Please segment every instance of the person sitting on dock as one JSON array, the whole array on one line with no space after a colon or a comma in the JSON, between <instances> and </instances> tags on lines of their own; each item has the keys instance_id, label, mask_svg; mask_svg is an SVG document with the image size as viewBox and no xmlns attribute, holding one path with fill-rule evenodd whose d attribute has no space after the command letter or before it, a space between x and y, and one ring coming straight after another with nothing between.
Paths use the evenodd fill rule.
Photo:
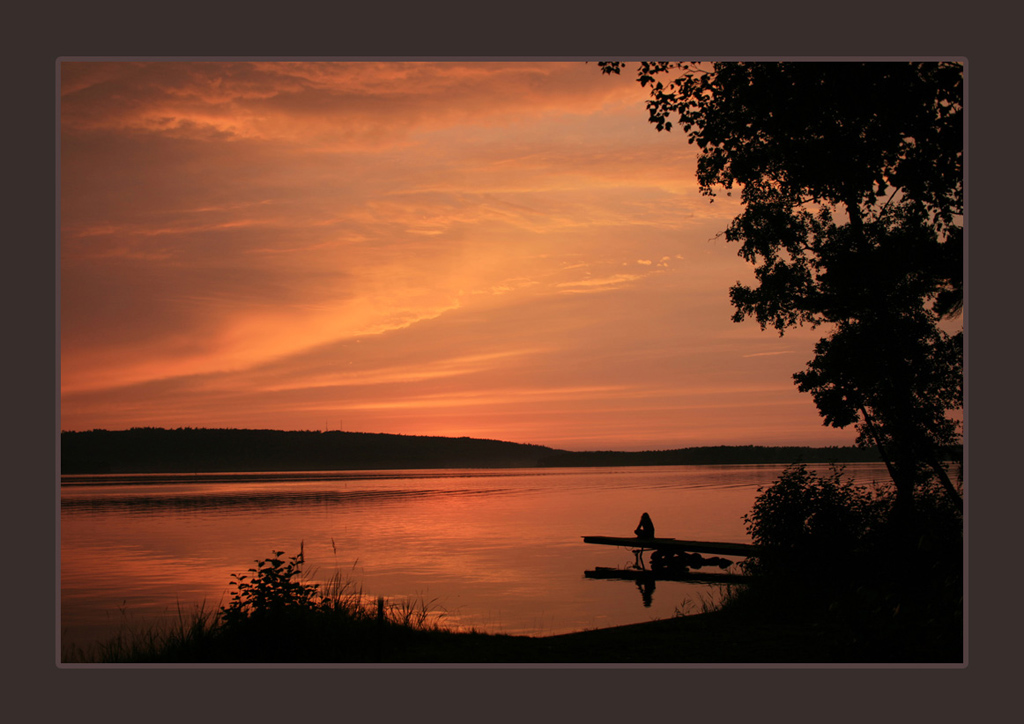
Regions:
<instances>
[{"instance_id":1,"label":"person sitting on dock","mask_svg":"<svg viewBox=\"0 0 1024 724\"><path fill-rule=\"evenodd\" d=\"M653 539L655 536L655 529L652 521L647 512L643 512L639 525L634 531L638 539Z\"/></svg>"}]
</instances>

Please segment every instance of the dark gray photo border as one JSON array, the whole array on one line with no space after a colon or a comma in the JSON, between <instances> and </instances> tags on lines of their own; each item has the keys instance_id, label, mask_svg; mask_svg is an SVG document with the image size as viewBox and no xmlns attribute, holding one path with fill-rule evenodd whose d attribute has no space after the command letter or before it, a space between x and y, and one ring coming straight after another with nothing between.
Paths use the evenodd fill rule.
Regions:
<instances>
[{"instance_id":1,"label":"dark gray photo border","mask_svg":"<svg viewBox=\"0 0 1024 724\"><path fill-rule=\"evenodd\" d=\"M734 721L777 716L799 721L954 721L968 717L981 701L990 709L1016 690L1009 670L1016 597L996 590L999 575L1010 573L1012 514L1019 509L1018 474L1006 474L1013 442L1008 403L1018 397L994 386L1008 377L1015 347L999 341L1016 329L1012 291L1019 251L1008 225L1019 118L1006 104L1019 85L1008 52L1012 25L999 9L940 2L865 7L743 0L723 5L592 3L415 3L406 1L357 7L347 2L264 6L183 2L170 6L104 2L15 10L9 26L18 40L5 62L12 99L6 106L7 148L16 156L12 168L14 225L5 245L9 283L5 288L8 328L15 331L4 362L12 397L5 419L13 468L7 483L13 499L6 508L9 572L5 608L14 645L6 647L13 710L37 720L102 717L104 721L339 719L480 721L623 720L649 716ZM56 252L56 65L61 57L457 58L608 59L665 57L794 58L877 57L966 59L968 71L968 518L969 532L968 665L964 668L792 668L446 667L361 669L275 668L131 668L63 669L56 665L55 625L59 508L54 492L59 434L59 258Z\"/></svg>"}]
</instances>

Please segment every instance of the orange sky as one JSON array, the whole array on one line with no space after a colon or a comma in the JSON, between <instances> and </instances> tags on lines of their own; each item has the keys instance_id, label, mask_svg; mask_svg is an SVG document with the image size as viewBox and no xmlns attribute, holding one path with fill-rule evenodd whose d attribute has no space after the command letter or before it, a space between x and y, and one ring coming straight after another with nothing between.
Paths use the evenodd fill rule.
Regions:
<instances>
[{"instance_id":1,"label":"orange sky","mask_svg":"<svg viewBox=\"0 0 1024 724\"><path fill-rule=\"evenodd\" d=\"M658 133L646 120L645 93L629 76L603 76L594 63L358 63L68 62L61 64L60 155L61 427L66 430L141 426L318 429L492 438L572 449L658 449L717 444L852 444L855 434L823 427L810 397L797 392L790 376L803 367L821 330L795 330L782 338L752 322L732 323L728 287L753 278L751 269L722 238L715 239L739 208L723 195L711 205L695 186L693 149L681 134Z\"/></svg>"}]
</instances>

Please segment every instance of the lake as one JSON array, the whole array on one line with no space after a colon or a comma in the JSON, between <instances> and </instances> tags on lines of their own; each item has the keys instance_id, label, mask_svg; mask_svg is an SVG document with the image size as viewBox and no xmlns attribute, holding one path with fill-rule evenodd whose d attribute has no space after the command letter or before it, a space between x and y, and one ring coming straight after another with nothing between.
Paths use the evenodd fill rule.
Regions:
<instances>
[{"instance_id":1,"label":"lake","mask_svg":"<svg viewBox=\"0 0 1024 724\"><path fill-rule=\"evenodd\" d=\"M60 629L63 643L85 647L114 635L122 627L165 623L203 603L209 611L229 602L231 573L243 573L277 549L294 556L302 544L311 582L325 581L339 571L367 596L429 604L449 627L508 634L546 635L647 621L700 610L720 597L719 585L687 582L659 582L647 602L634 581L586 579L583 572L599 567L628 567L635 558L628 548L583 544L582 535L630 536L644 511L651 515L659 537L749 543L742 517L751 507L759 487L772 482L784 468L778 464L656 467L360 471L301 473L63 476L60 489ZM883 464L846 464L846 474L862 482L888 479Z\"/></svg>"}]
</instances>

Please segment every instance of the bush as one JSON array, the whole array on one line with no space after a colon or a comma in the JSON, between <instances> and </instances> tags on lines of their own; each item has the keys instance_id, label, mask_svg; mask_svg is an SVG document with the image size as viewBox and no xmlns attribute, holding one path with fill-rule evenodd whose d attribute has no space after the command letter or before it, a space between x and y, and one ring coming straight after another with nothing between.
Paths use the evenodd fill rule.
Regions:
<instances>
[{"instance_id":1,"label":"bush","mask_svg":"<svg viewBox=\"0 0 1024 724\"><path fill-rule=\"evenodd\" d=\"M841 467L821 476L798 464L786 469L773 485L760 489L751 511L743 520L759 551L747 564L754 576L741 598L743 603L756 606L760 613L785 616L792 620L826 622L844 632L850 646L879 661L897 660L958 660L962 655L963 635L962 514L936 483L922 485L915 493L914 515L909 525L892 517L893 496L843 479Z\"/></svg>"},{"instance_id":2,"label":"bush","mask_svg":"<svg viewBox=\"0 0 1024 724\"><path fill-rule=\"evenodd\" d=\"M743 517L753 542L761 549L750 565L759 574L794 574L812 568L834 567L838 564L851 564L855 555L873 531L881 527L888 503L871 489L855 485L842 477L842 468L834 466L829 474L819 475L801 464L788 467L772 486L760 488L751 512Z\"/></svg>"},{"instance_id":3,"label":"bush","mask_svg":"<svg viewBox=\"0 0 1024 724\"><path fill-rule=\"evenodd\" d=\"M303 549L300 545L300 553L287 559L282 559L283 551L273 551L273 557L256 562L257 567L248 569L252 576L232 574L230 585L235 586L229 605L221 608L221 625L227 630L237 629L244 624L269 625L278 624L306 613L314 612L323 607L323 599L319 596L317 584L307 584L302 581Z\"/></svg>"}]
</instances>

